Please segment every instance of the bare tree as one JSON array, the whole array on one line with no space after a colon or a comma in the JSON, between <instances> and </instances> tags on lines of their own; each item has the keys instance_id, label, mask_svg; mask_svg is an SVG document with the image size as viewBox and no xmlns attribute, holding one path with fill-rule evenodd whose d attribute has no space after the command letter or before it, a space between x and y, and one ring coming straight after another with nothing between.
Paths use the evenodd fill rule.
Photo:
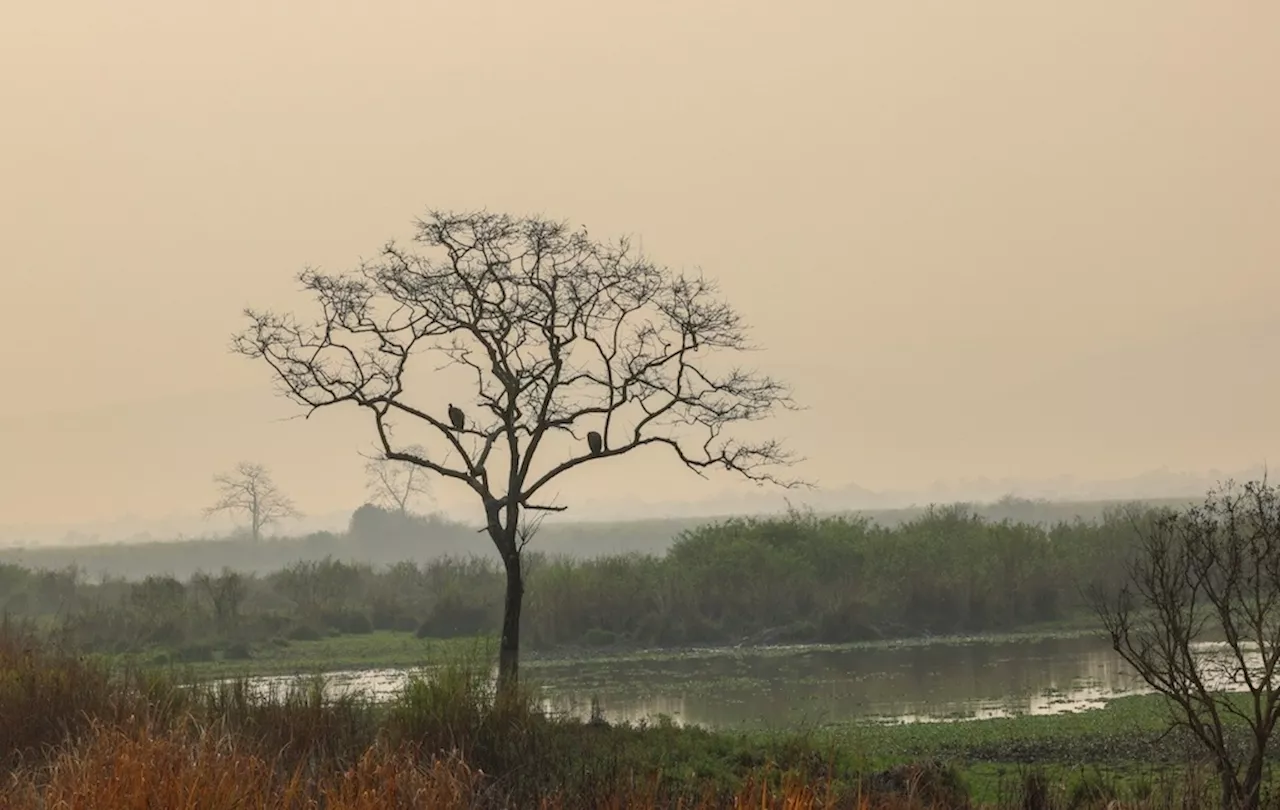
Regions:
<instances>
[{"instance_id":1,"label":"bare tree","mask_svg":"<svg viewBox=\"0 0 1280 810\"><path fill-rule=\"evenodd\" d=\"M757 482L793 486L801 482L780 479L776 470L797 460L776 441L734 439L726 430L795 406L784 384L753 371L713 362L711 354L749 350L741 317L718 297L715 285L699 276L672 273L633 251L626 239L608 244L591 240L585 230L535 217L433 211L417 224L414 241L435 253L429 257L387 243L378 259L340 276L305 270L299 280L319 304L320 317L313 322L265 311L247 310L249 325L233 339L234 351L269 364L285 394L309 411L346 402L367 409L387 459L410 463L470 489L483 505L484 528L503 560L507 581L500 649L500 688L517 682L520 617L523 593L521 515L526 510L562 511L547 500L549 485L582 465L647 449L668 451L674 461L700 474L718 467ZM406 370L421 356L433 356L466 373L476 413L450 403L446 416L415 404L406 397ZM394 445L389 428L394 420L407 420L431 437L423 453ZM581 434L589 427L601 435L600 451L592 454Z\"/></svg>"},{"instance_id":2,"label":"bare tree","mask_svg":"<svg viewBox=\"0 0 1280 810\"><path fill-rule=\"evenodd\" d=\"M219 500L205 511L206 517L221 512L241 513L249 519L252 540L260 541L263 528L284 518L300 515L290 499L281 493L263 465L241 462L233 473L217 475L213 478L220 491Z\"/></svg>"},{"instance_id":3,"label":"bare tree","mask_svg":"<svg viewBox=\"0 0 1280 810\"><path fill-rule=\"evenodd\" d=\"M1265 753L1280 711L1280 491L1263 481L1238 487L1230 483L1210 493L1202 506L1159 514L1141 535L1138 551L1130 563L1128 583L1112 596L1094 591L1093 602L1116 650L1149 686L1167 699L1174 727L1184 728L1211 756L1220 779L1223 808L1256 810L1264 777Z\"/></svg>"},{"instance_id":4,"label":"bare tree","mask_svg":"<svg viewBox=\"0 0 1280 810\"><path fill-rule=\"evenodd\" d=\"M365 468L367 489L376 505L395 510L403 516L410 515L410 507L417 497L429 495L431 488L427 470L418 465L380 455L367 461ZM426 451L421 445L405 448L406 452L415 455L424 455Z\"/></svg>"}]
</instances>

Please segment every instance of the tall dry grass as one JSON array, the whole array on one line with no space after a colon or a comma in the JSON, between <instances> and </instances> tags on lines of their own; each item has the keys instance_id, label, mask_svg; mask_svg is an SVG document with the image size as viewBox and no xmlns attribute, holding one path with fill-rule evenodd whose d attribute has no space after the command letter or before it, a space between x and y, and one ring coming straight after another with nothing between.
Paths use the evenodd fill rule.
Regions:
<instances>
[{"instance_id":1,"label":"tall dry grass","mask_svg":"<svg viewBox=\"0 0 1280 810\"><path fill-rule=\"evenodd\" d=\"M679 808L686 810L836 810L954 810L972 807L966 798L946 800L918 779L925 770L915 769L916 781L901 792L880 793L863 791L840 795L830 782L817 785L792 772L774 780L765 768L748 776L739 789L726 795L709 789L701 796L668 796L661 787L661 774L619 782L607 795L586 797L562 790L533 799L513 797L456 752L424 756L407 746L374 745L347 768L308 775L303 767L283 768L280 762L242 751L233 739L208 730L189 732L110 728L96 723L79 743L62 749L45 764L16 770L0 793L0 810L154 810L229 810L245 808L264 810L418 810L493 810L510 808L632 810ZM1113 791L1061 791L1034 774L1027 774L1021 786L995 807L1024 810L1205 810L1214 806L1212 789L1182 793L1172 787L1136 801L1122 799Z\"/></svg>"},{"instance_id":2,"label":"tall dry grass","mask_svg":"<svg viewBox=\"0 0 1280 810\"><path fill-rule=\"evenodd\" d=\"M371 747L349 768L311 775L304 764L285 769L280 763L243 750L234 738L213 733L154 732L143 727L128 730L97 725L81 743L61 751L46 765L16 771L0 801L0 807L18 810L59 807L74 810L165 808L169 810L231 810L235 808L277 808L284 810L311 808L378 810L385 808L467 808L484 806L483 775L472 770L457 756L442 756L419 761L406 750L398 751Z\"/></svg>"},{"instance_id":3,"label":"tall dry grass","mask_svg":"<svg viewBox=\"0 0 1280 810\"><path fill-rule=\"evenodd\" d=\"M82 743L64 750L42 767L19 770L0 796L3 810L43 810L54 807L69 810L153 810L228 810L251 807L266 810L379 810L433 808L440 810L533 807L555 810L574 808L687 808L693 810L733 807L766 810L815 810L840 806L872 810L934 810L934 806L909 796L870 797L836 804L827 787L810 785L791 775L776 786L763 777L750 778L735 795L720 797L710 793L698 799L664 797L656 776L620 785L610 795L583 802L583 797L561 792L546 795L534 804L517 801L495 789L487 777L455 753L422 758L408 750L373 746L349 768L309 778L301 768L282 770L277 763L239 750L232 739L209 733L150 732L142 727L129 731L96 725Z\"/></svg>"}]
</instances>

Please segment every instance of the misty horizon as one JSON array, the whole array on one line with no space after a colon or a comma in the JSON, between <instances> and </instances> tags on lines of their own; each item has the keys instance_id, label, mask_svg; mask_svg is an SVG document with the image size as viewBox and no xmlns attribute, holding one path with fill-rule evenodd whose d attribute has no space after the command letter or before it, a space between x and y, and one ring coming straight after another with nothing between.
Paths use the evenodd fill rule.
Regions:
<instances>
[{"instance_id":1,"label":"misty horizon","mask_svg":"<svg viewBox=\"0 0 1280 810\"><path fill-rule=\"evenodd\" d=\"M1059 504L1146 501L1179 498L1197 499L1222 483L1267 477L1266 464L1227 472L1214 469L1202 474L1154 469L1132 477L1110 480L1080 480L1067 475L1035 481L1021 481L985 479L936 483L921 491L873 491L854 484L810 490L710 495L695 500L651 502L642 497L591 501L546 518L551 523L622 523L674 519L719 519L724 517L777 514L791 507L829 513L903 509L959 503L990 505L1006 497ZM173 514L157 516L122 515L108 522L71 524L52 522L22 525L0 523L0 546L71 545L144 541L175 541L233 535L245 529L240 515ZM298 536L318 531L345 532L354 511L371 499L355 498L349 506L282 520L268 533L277 537ZM453 508L444 508L426 496L411 511L420 515L435 515L464 524L478 523L475 512L464 499L455 499Z\"/></svg>"},{"instance_id":2,"label":"misty horizon","mask_svg":"<svg viewBox=\"0 0 1280 810\"><path fill-rule=\"evenodd\" d=\"M1023 482L1036 497L1060 475L1065 493L1172 469L1201 482L1214 470L1250 470L1276 455L1274 348L1280 340L1280 152L1280 110L1272 99L1280 65L1280 6L1168 2L1031 8L1006 0L985 4L986 14L937 2L869 8L832 4L692 6L659 3L627 10L562 0L492 16L470 6L324 9L292 4L181 9L141 0L106 10L92 4L14 9L0 38L1 96L8 125L0 134L1 296L0 369L11 395L0 398L0 527L103 527L128 516L142 524L197 514L214 500L212 477L245 460L263 463L306 515L340 514L363 502L363 458L375 437L364 415L338 408L308 420L275 393L264 369L226 350L246 304L309 313L295 278L301 268L352 269L431 206L563 218L605 239L631 235L661 265L705 270L751 327L752 365L791 384L802 407L759 426L806 459L796 472L824 489L961 499ZM709 503L805 503L806 493L757 488L713 472L706 482L660 458L637 453L556 482L573 519ZM479 508L464 489L434 481L440 507L453 517ZM430 373L409 379L410 393L435 391ZM451 389L438 396L466 402L471 392Z\"/></svg>"}]
</instances>

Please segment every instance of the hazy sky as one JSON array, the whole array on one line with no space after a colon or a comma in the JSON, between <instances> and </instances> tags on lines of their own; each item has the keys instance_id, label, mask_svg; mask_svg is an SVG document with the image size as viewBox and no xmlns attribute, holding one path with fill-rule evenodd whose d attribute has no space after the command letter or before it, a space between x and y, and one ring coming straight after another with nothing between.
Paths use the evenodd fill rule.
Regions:
<instances>
[{"instance_id":1,"label":"hazy sky","mask_svg":"<svg viewBox=\"0 0 1280 810\"><path fill-rule=\"evenodd\" d=\"M1280 4L1270 0L791 2L288 2L71 2L13 4L0 29L0 523L62 522L195 511L212 500L211 476L245 458L265 463L305 511L359 504L370 426L357 414L281 423L296 411L272 393L266 370L226 351L245 304L300 306L294 275L306 264L336 271L370 255L430 206L544 214L588 225L593 235L635 234L657 260L710 273L754 326L761 366L791 381L807 410L775 425L808 460L802 472L825 486L912 487L965 476L1121 476L1164 465L1182 469L1231 468L1277 457L1280 316ZM561 502L639 490L652 499L709 496L725 488L639 458L564 482Z\"/></svg>"}]
</instances>

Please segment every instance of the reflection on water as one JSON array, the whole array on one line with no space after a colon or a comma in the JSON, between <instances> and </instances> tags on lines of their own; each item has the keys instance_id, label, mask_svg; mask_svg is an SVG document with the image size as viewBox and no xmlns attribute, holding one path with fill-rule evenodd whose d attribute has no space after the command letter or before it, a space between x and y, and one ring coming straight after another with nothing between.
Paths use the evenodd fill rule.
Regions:
<instances>
[{"instance_id":1,"label":"reflection on water","mask_svg":"<svg viewBox=\"0 0 1280 810\"><path fill-rule=\"evenodd\" d=\"M548 663L523 669L524 676L542 684L545 709L585 719L591 716L593 698L610 722L653 720L663 714L676 723L722 728L749 725L781 726L799 722L836 723L857 720L893 723L939 722L1089 710L1118 695L1150 691L1105 641L1091 637L1005 642L938 643L853 649L814 647L704 652L696 655ZM336 694L355 688L383 699L400 690L411 670L369 670L328 673L325 678ZM261 687L279 687L292 678L254 678ZM1219 659L1217 645L1202 645L1202 656ZM1212 679L1222 684L1232 680L1223 670Z\"/></svg>"}]
</instances>

